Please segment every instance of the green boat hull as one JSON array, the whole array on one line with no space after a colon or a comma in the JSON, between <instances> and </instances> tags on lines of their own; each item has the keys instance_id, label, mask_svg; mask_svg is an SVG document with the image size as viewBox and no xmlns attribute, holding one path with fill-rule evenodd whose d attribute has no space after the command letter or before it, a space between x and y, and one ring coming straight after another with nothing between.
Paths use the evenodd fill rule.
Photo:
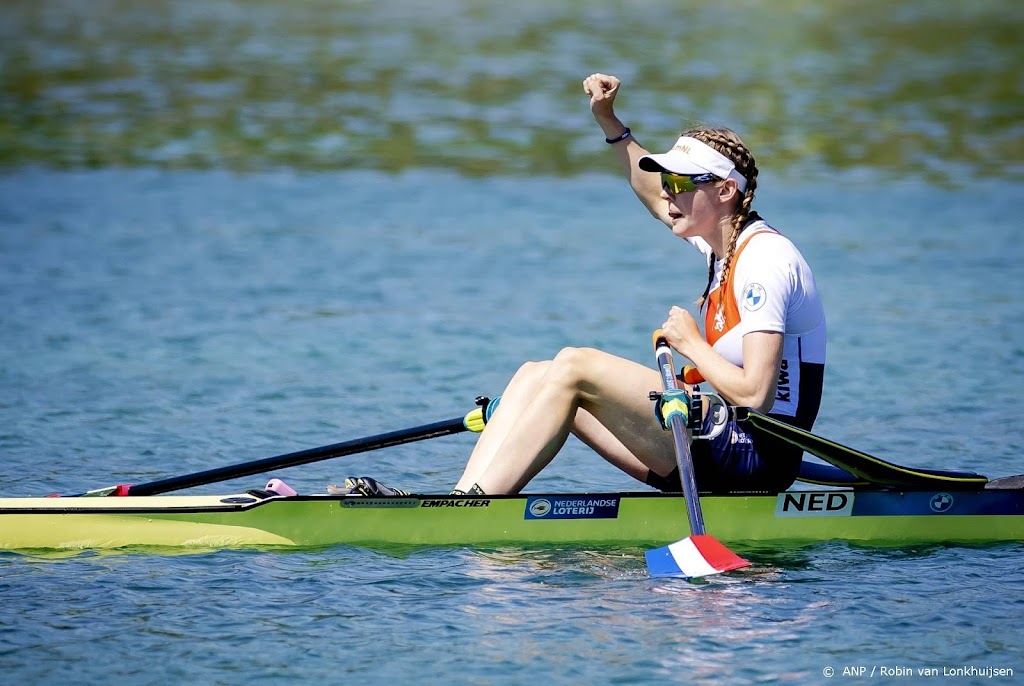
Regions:
<instances>
[{"instance_id":1,"label":"green boat hull","mask_svg":"<svg viewBox=\"0 0 1024 686\"><path fill-rule=\"evenodd\" d=\"M362 546L642 546L663 545L689 535L685 504L682 496L653 493L596 493L476 497L422 496L379 498L307 496L261 498L253 495L74 498L0 498L0 550L77 550L148 546L179 548L231 548L251 546L324 546L342 544ZM867 545L894 546L914 544L1024 542L1024 492L1017 490L922 492L830 490L761 495L739 494L700 498L708 531L729 546L796 546L838 540Z\"/></svg>"}]
</instances>

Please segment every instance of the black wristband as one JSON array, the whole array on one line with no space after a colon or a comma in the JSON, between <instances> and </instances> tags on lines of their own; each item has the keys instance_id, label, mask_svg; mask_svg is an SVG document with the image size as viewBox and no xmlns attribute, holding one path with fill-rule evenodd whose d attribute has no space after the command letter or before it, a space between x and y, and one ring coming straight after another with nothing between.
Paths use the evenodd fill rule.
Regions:
<instances>
[{"instance_id":1,"label":"black wristband","mask_svg":"<svg viewBox=\"0 0 1024 686\"><path fill-rule=\"evenodd\" d=\"M611 145L619 142L628 138L631 134L630 128L626 127L622 134L615 138L606 138L606 143Z\"/></svg>"}]
</instances>

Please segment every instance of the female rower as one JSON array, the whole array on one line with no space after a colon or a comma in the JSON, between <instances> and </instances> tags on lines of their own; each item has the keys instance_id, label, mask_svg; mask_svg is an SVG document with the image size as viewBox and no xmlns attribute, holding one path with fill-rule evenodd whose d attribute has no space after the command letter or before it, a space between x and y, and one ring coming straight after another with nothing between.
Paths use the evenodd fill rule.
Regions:
<instances>
[{"instance_id":1,"label":"female rower","mask_svg":"<svg viewBox=\"0 0 1024 686\"><path fill-rule=\"evenodd\" d=\"M613 112L621 80L613 76L595 73L582 81L593 115L618 158L634 192L651 213L705 256L709 282L697 305L704 311L705 336L689 311L673 306L661 327L670 346L697 367L685 380L688 391L702 376L729 404L754 408L809 430L818 412L822 390L825 350L825 317L810 268L793 244L751 210L759 174L753 156L740 138L727 128L698 127L685 132L667 153L649 155ZM662 386L656 369L591 348L564 348L550 361L525 363L513 377L479 439L453 494L516 494L553 459L571 433L624 472L661 490L680 491L671 432L664 431L653 415L649 392ZM803 451L733 420L717 438L695 441L691 449L698 488L703 491L784 490L796 479Z\"/></svg>"}]
</instances>

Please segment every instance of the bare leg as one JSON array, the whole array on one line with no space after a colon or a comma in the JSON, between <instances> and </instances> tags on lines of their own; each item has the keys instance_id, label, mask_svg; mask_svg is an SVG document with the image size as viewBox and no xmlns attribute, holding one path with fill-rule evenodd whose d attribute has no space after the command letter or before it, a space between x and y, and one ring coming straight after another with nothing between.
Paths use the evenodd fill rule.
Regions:
<instances>
[{"instance_id":1,"label":"bare leg","mask_svg":"<svg viewBox=\"0 0 1024 686\"><path fill-rule=\"evenodd\" d=\"M520 368L503 391L499 405L480 436L455 488L467 492L482 476L489 467L496 453L525 409L536 395L551 361L542 362L526 362Z\"/></svg>"},{"instance_id":2,"label":"bare leg","mask_svg":"<svg viewBox=\"0 0 1024 686\"><path fill-rule=\"evenodd\" d=\"M651 468L632 453L607 429L596 420L589 412L581 408L577 412L572 432L585 444L611 464L637 480L646 483ZM655 421L652 408L651 421Z\"/></svg>"},{"instance_id":3,"label":"bare leg","mask_svg":"<svg viewBox=\"0 0 1024 686\"><path fill-rule=\"evenodd\" d=\"M539 362L527 362L520 368L503 393L501 403L477 443L456 488L465 491L471 488L486 471L498 450L524 409L536 395L551 361ZM581 407L577 409L571 432L585 444L613 465L632 477L645 483L651 468L634 455L606 428L586 410ZM655 421L652 413L651 422Z\"/></svg>"},{"instance_id":4,"label":"bare leg","mask_svg":"<svg viewBox=\"0 0 1024 686\"><path fill-rule=\"evenodd\" d=\"M639 462L663 474L671 472L674 462L671 437L653 422L648 392L659 387L660 378L655 370L595 349L566 348L540 370L525 370L522 382L511 382L509 388L514 393L512 407L485 446L479 446L471 459L472 471L468 468L457 486L464 490L476 482L487 493L514 493L519 491L555 456L576 423L578 410L583 409L589 418L580 417L579 432L586 442L595 446L614 463L628 466L627 473L640 475ZM505 408L505 396L492 421L492 425ZM591 420L604 428L604 432L585 426ZM492 429L490 424L481 439Z\"/></svg>"}]
</instances>

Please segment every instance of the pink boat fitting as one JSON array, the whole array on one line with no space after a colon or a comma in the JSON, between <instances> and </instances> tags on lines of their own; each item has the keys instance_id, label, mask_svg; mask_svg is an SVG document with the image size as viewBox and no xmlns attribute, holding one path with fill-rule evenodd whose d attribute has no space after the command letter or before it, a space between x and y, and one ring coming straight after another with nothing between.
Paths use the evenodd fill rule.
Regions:
<instances>
[{"instance_id":1,"label":"pink boat fitting","mask_svg":"<svg viewBox=\"0 0 1024 686\"><path fill-rule=\"evenodd\" d=\"M282 496L294 496L298 495L297 492L281 480L277 478L272 478L267 484L264 490L272 492Z\"/></svg>"}]
</instances>

